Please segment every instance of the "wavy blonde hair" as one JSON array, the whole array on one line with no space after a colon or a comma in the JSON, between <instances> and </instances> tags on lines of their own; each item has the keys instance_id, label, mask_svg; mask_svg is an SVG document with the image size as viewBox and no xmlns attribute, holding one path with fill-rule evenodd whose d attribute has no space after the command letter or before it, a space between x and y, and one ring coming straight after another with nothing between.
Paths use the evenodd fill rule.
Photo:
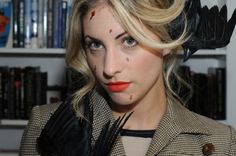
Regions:
<instances>
[{"instance_id":1,"label":"wavy blonde hair","mask_svg":"<svg viewBox=\"0 0 236 156\"><path fill-rule=\"evenodd\" d=\"M100 4L101 3L105 3L113 10L114 14L120 22L124 29L128 32L140 43L152 48L159 49L163 49L167 48L172 49L172 54L164 58L164 65L163 74L166 94L167 96L167 100L173 101L180 100L175 92L173 91L171 83L171 78L173 73L173 69L175 65L175 57L174 55L176 51L175 49L181 45L186 39L186 28L176 40L172 40L168 32L167 27L168 24L179 16L183 11L185 0L74 0L73 7L70 20L70 24L67 43L66 61L69 67L71 67L82 74L86 82L83 87L74 93L73 101L74 109L77 110L80 105L83 101L83 97L90 91L94 88L95 84L95 79L87 63L86 59L86 55L84 47L83 34L82 22L84 17L90 9ZM145 34L141 29L136 27L137 21L144 25L155 34L161 38L161 42L157 42Z\"/></svg>"}]
</instances>

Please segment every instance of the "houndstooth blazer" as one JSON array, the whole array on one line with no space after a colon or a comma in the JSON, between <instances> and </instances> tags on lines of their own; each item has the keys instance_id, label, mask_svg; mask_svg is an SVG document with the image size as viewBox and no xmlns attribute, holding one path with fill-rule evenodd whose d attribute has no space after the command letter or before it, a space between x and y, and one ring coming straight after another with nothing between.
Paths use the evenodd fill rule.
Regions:
<instances>
[{"instance_id":1,"label":"houndstooth blazer","mask_svg":"<svg viewBox=\"0 0 236 156\"><path fill-rule=\"evenodd\" d=\"M203 155L222 156L226 155L229 156L236 156L236 131L231 127L217 122L208 118L201 116L190 111L180 104L176 103L169 103L167 111L157 128L148 150L146 155L151 156L157 155L160 156L185 156L190 155L199 156ZM36 140L44 126L46 124L50 117L58 107L59 103L55 104L49 104L41 106L37 106L33 108L30 120L25 130L21 141L20 152L20 156L38 156L36 144ZM93 137L97 139L104 124L109 120L113 120L111 111L105 100L94 91L91 97L90 102L94 109ZM119 136L113 147L111 154L113 156L125 156L125 151Z\"/></svg>"}]
</instances>

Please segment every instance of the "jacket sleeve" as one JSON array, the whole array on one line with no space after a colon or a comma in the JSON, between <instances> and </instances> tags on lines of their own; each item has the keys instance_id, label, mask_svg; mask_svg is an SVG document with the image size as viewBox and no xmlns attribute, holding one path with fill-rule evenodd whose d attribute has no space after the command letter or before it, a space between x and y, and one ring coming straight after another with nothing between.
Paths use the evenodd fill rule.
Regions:
<instances>
[{"instance_id":1,"label":"jacket sleeve","mask_svg":"<svg viewBox=\"0 0 236 156\"><path fill-rule=\"evenodd\" d=\"M20 156L37 156L40 154L37 152L36 143L37 137L40 135L41 129L40 109L40 108L41 107L37 106L33 108L32 111L28 124L25 129L21 140L20 151Z\"/></svg>"},{"instance_id":2,"label":"jacket sleeve","mask_svg":"<svg viewBox=\"0 0 236 156\"><path fill-rule=\"evenodd\" d=\"M233 128L231 128L232 139L231 142L230 155L231 156L235 156L236 154L236 130Z\"/></svg>"}]
</instances>

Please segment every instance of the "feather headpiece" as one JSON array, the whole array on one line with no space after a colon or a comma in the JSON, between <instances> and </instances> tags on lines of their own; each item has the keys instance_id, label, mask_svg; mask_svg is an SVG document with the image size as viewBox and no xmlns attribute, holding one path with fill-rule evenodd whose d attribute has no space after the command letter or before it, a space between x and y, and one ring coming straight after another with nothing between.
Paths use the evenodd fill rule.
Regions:
<instances>
[{"instance_id":1,"label":"feather headpiece","mask_svg":"<svg viewBox=\"0 0 236 156\"><path fill-rule=\"evenodd\" d=\"M168 29L172 39L176 39L180 35L183 30L185 26L184 20L186 16L187 22L187 32L190 37L182 46L184 51L184 55L183 57L184 61L188 60L191 55L200 49L212 49L224 47L230 42L230 39L234 30L236 22L236 11L235 9L230 19L228 21L227 14L227 7L225 4L220 10L216 5L209 9L207 6L201 7L200 0L187 0L185 6L184 12L177 18L168 25Z\"/></svg>"}]
</instances>

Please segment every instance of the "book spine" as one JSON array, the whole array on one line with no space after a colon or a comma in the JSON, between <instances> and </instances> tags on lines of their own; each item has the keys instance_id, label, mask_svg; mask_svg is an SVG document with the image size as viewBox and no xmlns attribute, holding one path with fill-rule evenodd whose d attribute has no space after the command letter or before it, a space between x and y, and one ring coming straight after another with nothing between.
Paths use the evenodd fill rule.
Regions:
<instances>
[{"instance_id":1,"label":"book spine","mask_svg":"<svg viewBox=\"0 0 236 156\"><path fill-rule=\"evenodd\" d=\"M11 6L12 4L10 0L6 0L4 1L0 1L0 20L1 24L0 31L0 47L5 47L7 43L10 31L11 11L12 6Z\"/></svg>"},{"instance_id":2,"label":"book spine","mask_svg":"<svg viewBox=\"0 0 236 156\"><path fill-rule=\"evenodd\" d=\"M19 28L18 33L19 33L18 36L18 41L19 47L25 47L25 0L19 0L19 4L18 8L19 7L18 22L18 30Z\"/></svg>"},{"instance_id":3,"label":"book spine","mask_svg":"<svg viewBox=\"0 0 236 156\"><path fill-rule=\"evenodd\" d=\"M15 109L14 107L15 113L15 117L16 119L20 119L21 118L20 109L22 101L21 97L22 85L21 72L21 68L17 67L15 67L14 70L14 85L13 83L14 87L14 101L15 105L14 103Z\"/></svg>"},{"instance_id":4,"label":"book spine","mask_svg":"<svg viewBox=\"0 0 236 156\"><path fill-rule=\"evenodd\" d=\"M46 104L47 102L47 93L48 79L48 73L46 72L42 72L41 75L41 80L42 80L41 84L42 84L41 88L42 92L41 97L42 101L41 99L42 103L40 104Z\"/></svg>"},{"instance_id":5,"label":"book spine","mask_svg":"<svg viewBox=\"0 0 236 156\"><path fill-rule=\"evenodd\" d=\"M21 93L20 91L21 95L20 94L21 98L20 109L19 107L20 111L20 118L23 119L27 119L26 112L25 113L26 107L26 106L24 102L25 97L24 96L24 85L25 87L24 80L24 69L22 69L21 72Z\"/></svg>"},{"instance_id":6,"label":"book spine","mask_svg":"<svg viewBox=\"0 0 236 156\"><path fill-rule=\"evenodd\" d=\"M47 80L47 73L45 72L36 72L35 75L35 87L36 89L35 94L36 92L35 100L35 104L38 105L46 104L46 100L47 96L46 96Z\"/></svg>"},{"instance_id":7,"label":"book spine","mask_svg":"<svg viewBox=\"0 0 236 156\"><path fill-rule=\"evenodd\" d=\"M19 31L18 33L19 28L17 27L19 27L17 21L18 21L19 7L19 0L13 0L13 11L12 9L13 15L13 36L12 34L13 42L13 47L15 48L19 47L18 35Z\"/></svg>"},{"instance_id":8,"label":"book spine","mask_svg":"<svg viewBox=\"0 0 236 156\"><path fill-rule=\"evenodd\" d=\"M31 0L25 0L25 16L24 14L25 18L25 48L31 48L31 39L32 27L31 16L31 12L32 4Z\"/></svg>"},{"instance_id":9,"label":"book spine","mask_svg":"<svg viewBox=\"0 0 236 156\"><path fill-rule=\"evenodd\" d=\"M48 9L47 14L47 48L53 48L53 0L48 0L47 11Z\"/></svg>"},{"instance_id":10,"label":"book spine","mask_svg":"<svg viewBox=\"0 0 236 156\"><path fill-rule=\"evenodd\" d=\"M65 46L66 34L67 18L67 13L68 9L67 11L68 6L66 1L62 1L61 4L61 15L62 13L61 20L61 40L60 44L63 49Z\"/></svg>"},{"instance_id":11,"label":"book spine","mask_svg":"<svg viewBox=\"0 0 236 156\"><path fill-rule=\"evenodd\" d=\"M47 25L48 11L48 6L47 8L48 4L48 0L43 0L43 32L42 30L43 34L42 33L43 41L43 47L47 47Z\"/></svg>"},{"instance_id":12,"label":"book spine","mask_svg":"<svg viewBox=\"0 0 236 156\"><path fill-rule=\"evenodd\" d=\"M3 83L2 84L3 81L3 74L0 70L0 119L4 118L3 117L3 87L2 89Z\"/></svg>"},{"instance_id":13,"label":"book spine","mask_svg":"<svg viewBox=\"0 0 236 156\"><path fill-rule=\"evenodd\" d=\"M9 68L6 66L2 66L4 67L0 67L0 70L2 74L2 118L7 118L8 116L8 103L9 87L10 83L9 78Z\"/></svg>"},{"instance_id":14,"label":"book spine","mask_svg":"<svg viewBox=\"0 0 236 156\"><path fill-rule=\"evenodd\" d=\"M60 21L61 15L61 11L60 7L61 1L59 0L53 0L53 48L59 48L60 46L60 37L61 31L60 33L61 27Z\"/></svg>"},{"instance_id":15,"label":"book spine","mask_svg":"<svg viewBox=\"0 0 236 156\"><path fill-rule=\"evenodd\" d=\"M67 2L67 7L68 5L67 10L67 19L68 19L66 23L66 34L65 32L66 36L68 35L69 27L69 20L72 8L73 2L73 0L63 0Z\"/></svg>"},{"instance_id":16,"label":"book spine","mask_svg":"<svg viewBox=\"0 0 236 156\"><path fill-rule=\"evenodd\" d=\"M24 72L24 97L25 111L26 115L25 113L26 118L30 118L29 117L31 113L31 109L32 111L33 106L35 106L35 97L36 91L34 83L35 85L35 73L39 71L39 67L32 67L28 66L30 67L25 67Z\"/></svg>"},{"instance_id":17,"label":"book spine","mask_svg":"<svg viewBox=\"0 0 236 156\"><path fill-rule=\"evenodd\" d=\"M38 43L37 43L39 48L43 48L44 47L43 34L44 36L43 31L43 25L44 11L43 13L44 9L42 8L46 7L44 5L44 0L39 0L38 3Z\"/></svg>"},{"instance_id":18,"label":"book spine","mask_svg":"<svg viewBox=\"0 0 236 156\"><path fill-rule=\"evenodd\" d=\"M14 98L15 98L14 83L14 75L15 77L14 69L12 68L10 68L9 83L9 87L8 98L7 96L8 100L8 105L7 103L8 111L7 118L10 119L15 119L15 103Z\"/></svg>"},{"instance_id":19,"label":"book spine","mask_svg":"<svg viewBox=\"0 0 236 156\"><path fill-rule=\"evenodd\" d=\"M39 18L39 13L38 6L39 8L38 3L39 3L38 0L31 0L31 22L32 26L31 35L31 48L36 48L40 47L38 45L38 34Z\"/></svg>"},{"instance_id":20,"label":"book spine","mask_svg":"<svg viewBox=\"0 0 236 156\"><path fill-rule=\"evenodd\" d=\"M218 96L217 105L217 118L218 120L222 120L226 119L226 69L224 68L217 68L216 70L217 86L217 98Z\"/></svg>"}]
</instances>

